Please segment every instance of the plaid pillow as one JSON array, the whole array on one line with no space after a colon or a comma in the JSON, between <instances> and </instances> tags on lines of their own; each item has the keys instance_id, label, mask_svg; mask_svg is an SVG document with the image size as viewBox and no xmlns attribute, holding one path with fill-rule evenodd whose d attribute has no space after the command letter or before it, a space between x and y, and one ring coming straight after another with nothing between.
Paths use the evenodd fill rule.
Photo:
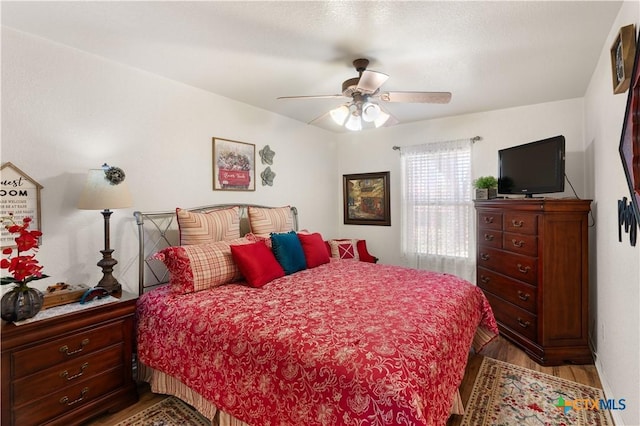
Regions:
<instances>
[{"instance_id":1,"label":"plaid pillow","mask_svg":"<svg viewBox=\"0 0 640 426\"><path fill-rule=\"evenodd\" d=\"M238 267L233 260L230 245L252 244L252 242L244 238L204 244L168 247L153 255L153 259L161 260L169 270L170 276L169 286L174 293L184 294L204 290L239 280L242 276Z\"/></svg>"},{"instance_id":2,"label":"plaid pillow","mask_svg":"<svg viewBox=\"0 0 640 426\"><path fill-rule=\"evenodd\" d=\"M193 212L177 208L176 213L180 236L180 245L186 245L201 244L213 242L240 238L240 220L239 207L237 207L199 212Z\"/></svg>"}]
</instances>

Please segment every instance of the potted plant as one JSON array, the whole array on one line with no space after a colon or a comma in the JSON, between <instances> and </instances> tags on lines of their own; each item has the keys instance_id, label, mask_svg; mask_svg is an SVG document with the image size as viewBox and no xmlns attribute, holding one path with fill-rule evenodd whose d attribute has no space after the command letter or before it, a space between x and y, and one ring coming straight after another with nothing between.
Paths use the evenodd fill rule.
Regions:
<instances>
[{"instance_id":1,"label":"potted plant","mask_svg":"<svg viewBox=\"0 0 640 426\"><path fill-rule=\"evenodd\" d=\"M29 287L27 284L32 281L48 277L40 272L43 268L35 258L38 247L38 238L43 234L37 230L27 230L31 222L31 217L24 217L21 224L16 224L11 213L8 218L3 218L3 222L10 222L4 226L10 234L17 234L15 241L17 254L13 256L14 247L4 247L1 254L8 256L0 261L0 269L7 269L11 276L0 278L0 285L13 284L14 288L3 295L1 299L1 318L7 321L18 321L35 316L43 306L44 298L43 294L37 289Z\"/></svg>"},{"instance_id":2,"label":"potted plant","mask_svg":"<svg viewBox=\"0 0 640 426\"><path fill-rule=\"evenodd\" d=\"M497 190L498 182L496 178L492 176L481 176L473 182L475 188L475 199L492 199L497 197Z\"/></svg>"}]
</instances>

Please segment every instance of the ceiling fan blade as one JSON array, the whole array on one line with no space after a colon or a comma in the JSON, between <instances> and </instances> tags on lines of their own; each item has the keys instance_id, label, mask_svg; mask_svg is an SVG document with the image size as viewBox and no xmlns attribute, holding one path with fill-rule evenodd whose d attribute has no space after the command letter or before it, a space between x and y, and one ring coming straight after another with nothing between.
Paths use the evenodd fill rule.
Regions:
<instances>
[{"instance_id":1,"label":"ceiling fan blade","mask_svg":"<svg viewBox=\"0 0 640 426\"><path fill-rule=\"evenodd\" d=\"M362 93L367 94L372 94L378 90L386 81L390 77L383 73L378 72L374 71L365 70L360 77L358 83L356 90Z\"/></svg>"},{"instance_id":2,"label":"ceiling fan blade","mask_svg":"<svg viewBox=\"0 0 640 426\"><path fill-rule=\"evenodd\" d=\"M376 125L376 127L390 127L395 125L399 123L400 121L387 110L386 109L381 107L380 109L382 113L386 114L389 117L383 123L382 125Z\"/></svg>"},{"instance_id":3,"label":"ceiling fan blade","mask_svg":"<svg viewBox=\"0 0 640 426\"><path fill-rule=\"evenodd\" d=\"M322 95L300 96L285 96L277 97L277 99L329 99L342 98L346 98L344 95L340 94L335 94L333 95Z\"/></svg>"},{"instance_id":4,"label":"ceiling fan blade","mask_svg":"<svg viewBox=\"0 0 640 426\"><path fill-rule=\"evenodd\" d=\"M306 124L311 125L324 120L325 119L330 117L330 113L328 110L327 112L313 119Z\"/></svg>"},{"instance_id":5,"label":"ceiling fan blade","mask_svg":"<svg viewBox=\"0 0 640 426\"><path fill-rule=\"evenodd\" d=\"M445 104L450 102L452 95L450 92L384 92L379 95L379 98L383 101L387 102L406 103L434 103Z\"/></svg>"}]
</instances>

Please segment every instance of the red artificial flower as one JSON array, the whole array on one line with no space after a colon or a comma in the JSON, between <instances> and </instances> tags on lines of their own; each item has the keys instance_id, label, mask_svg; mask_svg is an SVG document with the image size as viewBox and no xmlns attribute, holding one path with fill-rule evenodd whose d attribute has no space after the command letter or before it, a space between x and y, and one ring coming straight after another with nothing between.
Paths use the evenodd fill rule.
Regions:
<instances>
[{"instance_id":1,"label":"red artificial flower","mask_svg":"<svg viewBox=\"0 0 640 426\"><path fill-rule=\"evenodd\" d=\"M42 274L42 267L35 258L35 254L38 248L38 238L43 234L38 230L27 230L32 220L29 216L22 219L22 226L15 223L11 215L3 220L11 222L4 226L10 234L19 234L15 239L17 250L17 255L12 258L13 248L7 247L2 250L2 254L8 256L0 261L0 269L7 269L11 276L1 278L1 284L7 284L11 283L20 284L25 284L33 280L48 277ZM24 254L30 250L34 253L31 254Z\"/></svg>"}]
</instances>

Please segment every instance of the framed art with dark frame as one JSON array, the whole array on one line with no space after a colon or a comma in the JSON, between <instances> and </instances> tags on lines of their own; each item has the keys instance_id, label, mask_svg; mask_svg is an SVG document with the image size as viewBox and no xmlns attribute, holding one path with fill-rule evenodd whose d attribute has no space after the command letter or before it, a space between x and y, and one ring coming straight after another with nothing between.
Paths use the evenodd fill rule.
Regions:
<instances>
[{"instance_id":1,"label":"framed art with dark frame","mask_svg":"<svg viewBox=\"0 0 640 426\"><path fill-rule=\"evenodd\" d=\"M390 199L389 178L390 172L381 172L343 175L344 219L344 224L391 226L390 211Z\"/></svg>"},{"instance_id":2,"label":"framed art with dark frame","mask_svg":"<svg viewBox=\"0 0 640 426\"><path fill-rule=\"evenodd\" d=\"M241 191L255 191L255 145L247 143L213 137L213 190Z\"/></svg>"},{"instance_id":3,"label":"framed art with dark frame","mask_svg":"<svg viewBox=\"0 0 640 426\"><path fill-rule=\"evenodd\" d=\"M640 227L640 63L640 49L636 49L635 59L628 96L619 150L625 174L630 191L632 209L635 217L635 223ZM638 42L640 45L640 36Z\"/></svg>"}]
</instances>

